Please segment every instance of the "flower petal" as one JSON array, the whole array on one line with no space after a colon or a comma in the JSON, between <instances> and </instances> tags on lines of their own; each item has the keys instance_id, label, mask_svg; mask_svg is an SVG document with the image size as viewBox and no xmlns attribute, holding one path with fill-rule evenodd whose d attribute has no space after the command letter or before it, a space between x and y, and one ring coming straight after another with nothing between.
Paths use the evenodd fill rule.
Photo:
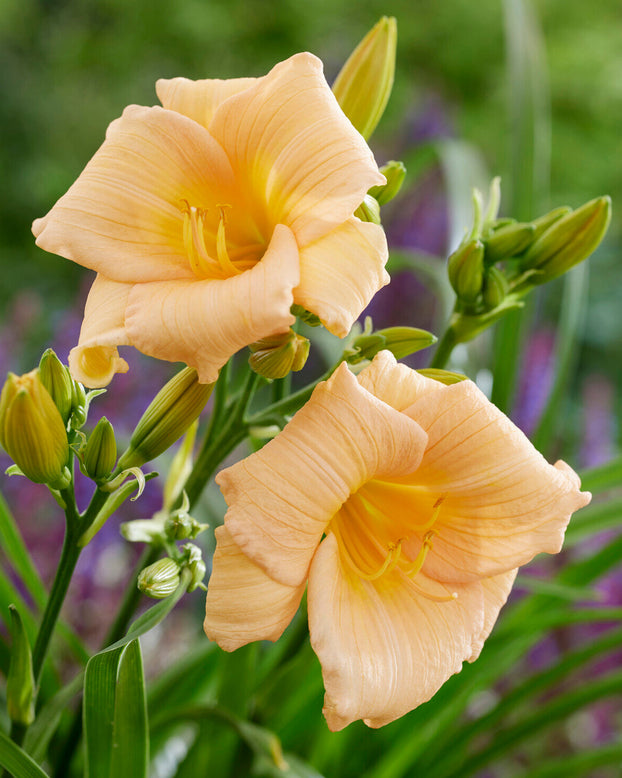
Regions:
<instances>
[{"instance_id":1,"label":"flower petal","mask_svg":"<svg viewBox=\"0 0 622 778\"><path fill-rule=\"evenodd\" d=\"M426 574L445 581L468 581L478 577L488 577L522 566L540 552L556 553L560 550L565 530L572 513L588 503L592 495L579 491L576 474L569 475L567 464L550 465L517 427L486 398L471 381L463 381L417 400L405 413L418 422L429 434L429 444L415 479L437 494L445 497L438 522L438 532L425 566Z\"/></svg>"},{"instance_id":2,"label":"flower petal","mask_svg":"<svg viewBox=\"0 0 622 778\"><path fill-rule=\"evenodd\" d=\"M430 392L440 391L443 385L438 382L425 377L403 364L398 364L393 354L386 349L378 353L367 367L358 374L358 380L363 387L398 411L402 411L412 405L416 400Z\"/></svg>"},{"instance_id":3,"label":"flower petal","mask_svg":"<svg viewBox=\"0 0 622 778\"><path fill-rule=\"evenodd\" d=\"M288 224L295 233L299 246L304 246L325 234L349 218L360 204L369 187L385 182L366 143L342 112L323 75L321 62L311 54L302 52L277 65L246 91L227 99L217 109L208 129L226 151L237 173L259 200L266 202L266 217L269 221Z\"/></svg>"},{"instance_id":4,"label":"flower petal","mask_svg":"<svg viewBox=\"0 0 622 778\"><path fill-rule=\"evenodd\" d=\"M337 544L331 532L321 544L311 566L308 589L308 605L311 643L321 663L326 693L324 711L329 728L336 731L361 718L371 727L383 726L428 700L451 675L461 670L463 661L471 659L480 649L484 634L489 632L507 593L508 576L503 582L459 584L452 587L458 596L453 601L437 602L421 594L421 588L432 590L434 594L452 594L451 588L441 587L419 574L413 582L398 570L374 582L358 579L342 567Z\"/></svg>"},{"instance_id":5,"label":"flower petal","mask_svg":"<svg viewBox=\"0 0 622 778\"><path fill-rule=\"evenodd\" d=\"M181 114L157 107L149 108L131 106L109 126L106 139L77 180L46 216L32 223L37 245L99 272L116 281L131 282L193 278L183 240L183 202L215 212L217 203L234 203L235 190L232 170L224 152L204 128Z\"/></svg>"},{"instance_id":6,"label":"flower petal","mask_svg":"<svg viewBox=\"0 0 622 778\"><path fill-rule=\"evenodd\" d=\"M253 455L220 472L216 478L229 506L224 522L238 546L271 577L284 584L295 586L305 580L311 559L329 522L348 497L375 474L401 475L417 468L426 440L418 425L364 391L343 363L329 381L319 385L308 402L291 420L282 433Z\"/></svg>"},{"instance_id":7,"label":"flower petal","mask_svg":"<svg viewBox=\"0 0 622 778\"><path fill-rule=\"evenodd\" d=\"M293 288L298 284L299 274L298 250L292 233L286 226L276 225L271 243L262 260L251 269L236 276L220 280L204 280L140 284L132 288L126 314L126 328L133 345L146 354L170 361L181 361L197 369L200 382L215 382L219 370L235 352L261 338L287 330L295 319L290 312L293 299Z\"/></svg>"},{"instance_id":8,"label":"flower petal","mask_svg":"<svg viewBox=\"0 0 622 778\"><path fill-rule=\"evenodd\" d=\"M227 98L244 90L256 83L257 79L251 78L190 80L182 77L168 79L159 79L156 83L156 93L164 108L170 110L176 111L192 119L207 128L217 107Z\"/></svg>"},{"instance_id":9,"label":"flower petal","mask_svg":"<svg viewBox=\"0 0 622 778\"><path fill-rule=\"evenodd\" d=\"M363 222L353 217L319 239L300 248L301 276L300 285L295 291L295 302L317 315L328 330L339 337L345 337L377 291L389 282L390 278L384 268L388 257L388 251L384 231L377 225Z\"/></svg>"},{"instance_id":10,"label":"flower petal","mask_svg":"<svg viewBox=\"0 0 622 778\"><path fill-rule=\"evenodd\" d=\"M490 634L498 617L500 609L506 602L515 580L518 568L480 581L483 595L484 619L483 627L478 640L474 641L473 652L467 661L473 662L479 657L485 641Z\"/></svg>"},{"instance_id":11,"label":"flower petal","mask_svg":"<svg viewBox=\"0 0 622 778\"><path fill-rule=\"evenodd\" d=\"M247 557L234 542L226 528L221 526L215 530L217 543L207 595L204 628L208 638L218 643L223 650L232 651L247 643L257 640L277 641L297 611L305 588L305 583L294 588L274 581Z\"/></svg>"},{"instance_id":12,"label":"flower petal","mask_svg":"<svg viewBox=\"0 0 622 778\"><path fill-rule=\"evenodd\" d=\"M118 356L117 345L131 345L124 324L125 311L131 285L113 281L98 274L92 286L87 299L78 345L72 349L69 355L69 365L72 376L90 389L107 385L115 374L127 372L128 368L127 362Z\"/></svg>"}]
</instances>

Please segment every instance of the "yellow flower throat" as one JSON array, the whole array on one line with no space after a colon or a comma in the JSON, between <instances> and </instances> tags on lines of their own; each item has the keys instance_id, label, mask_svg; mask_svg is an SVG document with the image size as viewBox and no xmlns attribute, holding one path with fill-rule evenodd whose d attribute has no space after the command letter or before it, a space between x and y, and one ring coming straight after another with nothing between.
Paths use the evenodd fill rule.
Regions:
<instances>
[{"instance_id":1,"label":"yellow flower throat","mask_svg":"<svg viewBox=\"0 0 622 778\"><path fill-rule=\"evenodd\" d=\"M236 276L253 267L259 259L263 246L259 243L255 245L239 246L231 242L232 234L231 229L227 226L229 209L233 210L233 205L227 204L216 204L217 218L217 225L214 224L214 214L210 215L209 209L193 206L186 200L182 200L180 207L184 217L183 226L183 237L184 247L192 270L197 277L203 279L221 279ZM211 251L207 248L209 243Z\"/></svg>"},{"instance_id":2,"label":"yellow flower throat","mask_svg":"<svg viewBox=\"0 0 622 778\"><path fill-rule=\"evenodd\" d=\"M409 520L409 529L413 529L418 537L423 532L421 546L414 559L407 559L403 547L410 538L410 534L384 543L380 538L391 524L385 513L365 498L364 489L362 493L352 494L330 525L330 530L334 533L339 547L340 557L350 571L360 579L367 581L377 581L393 572L396 568L409 578L420 594L429 599L441 602L456 600L457 596L455 592L447 596L436 595L421 588L413 580L421 570L427 557L433 546L433 539L438 532L434 527L437 521L445 498L441 496L433 503L431 517L422 524L414 524ZM383 556L382 562L378 565L377 559Z\"/></svg>"}]
</instances>

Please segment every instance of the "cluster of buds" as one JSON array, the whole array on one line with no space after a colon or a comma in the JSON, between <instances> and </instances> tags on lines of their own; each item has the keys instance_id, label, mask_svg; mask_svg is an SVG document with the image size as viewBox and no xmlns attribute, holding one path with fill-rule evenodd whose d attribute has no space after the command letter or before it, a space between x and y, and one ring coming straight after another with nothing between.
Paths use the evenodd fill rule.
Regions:
<instances>
[{"instance_id":1,"label":"cluster of buds","mask_svg":"<svg viewBox=\"0 0 622 778\"><path fill-rule=\"evenodd\" d=\"M559 207L530 222L521 222L508 218L497 218L500 196L499 178L492 181L488 205L484 215L481 193L474 191L474 225L448 259L448 277L457 297L454 316L454 329L456 329L456 316L460 317L459 340L467 340L495 321L510 309L520 307L522 298L535 287L557 278L588 257L597 248L605 234L611 218L611 200L606 196L595 199L574 210L568 207Z\"/></svg>"}]
</instances>

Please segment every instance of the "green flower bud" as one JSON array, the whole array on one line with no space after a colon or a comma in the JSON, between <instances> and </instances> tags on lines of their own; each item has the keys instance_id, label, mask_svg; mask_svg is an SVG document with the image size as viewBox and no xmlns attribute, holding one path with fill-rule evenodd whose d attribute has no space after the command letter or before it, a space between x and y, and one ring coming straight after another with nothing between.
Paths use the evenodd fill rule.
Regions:
<instances>
[{"instance_id":1,"label":"green flower bud","mask_svg":"<svg viewBox=\"0 0 622 778\"><path fill-rule=\"evenodd\" d=\"M291 372L301 370L304 366L309 355L310 342L302 336L296 333L290 328L288 332L264 338L250 345L251 355L248 360L253 371L269 379L276 379L283 378Z\"/></svg>"},{"instance_id":2,"label":"green flower bud","mask_svg":"<svg viewBox=\"0 0 622 778\"><path fill-rule=\"evenodd\" d=\"M178 372L158 393L145 411L131 437L129 447L118 462L118 468L122 470L141 465L155 458L168 449L175 441L179 439L200 414L210 397L214 384L199 384L196 369L187 367Z\"/></svg>"},{"instance_id":3,"label":"green flower bud","mask_svg":"<svg viewBox=\"0 0 622 778\"><path fill-rule=\"evenodd\" d=\"M143 569L138 577L137 586L140 591L150 597L157 599L162 599L167 597L175 591L179 585L180 581L180 566L176 561L170 558L163 558Z\"/></svg>"},{"instance_id":4,"label":"green flower bud","mask_svg":"<svg viewBox=\"0 0 622 778\"><path fill-rule=\"evenodd\" d=\"M518 223L500 227L493 231L490 236L485 239L485 263L491 265L499 261L516 256L526 249L530 245L534 238L535 228L532 224L524 223Z\"/></svg>"},{"instance_id":5,"label":"green flower bud","mask_svg":"<svg viewBox=\"0 0 622 778\"><path fill-rule=\"evenodd\" d=\"M87 417L89 404L85 387L78 381L72 379L72 400L71 425L75 430L79 429L85 424Z\"/></svg>"},{"instance_id":6,"label":"green flower bud","mask_svg":"<svg viewBox=\"0 0 622 778\"><path fill-rule=\"evenodd\" d=\"M387 180L387 184L372 187L368 193L382 206L391 201L400 191L406 175L406 166L400 161L390 161L380 168L380 172L384 175Z\"/></svg>"},{"instance_id":7,"label":"green flower bud","mask_svg":"<svg viewBox=\"0 0 622 778\"><path fill-rule=\"evenodd\" d=\"M366 359L371 360L380 351L385 349L392 352L396 359L400 359L432 345L437 339L433 334L418 328L396 326L382 329L368 334L364 333L356 338L352 343L351 349L344 353L347 363L356 364Z\"/></svg>"},{"instance_id":8,"label":"green flower bud","mask_svg":"<svg viewBox=\"0 0 622 778\"><path fill-rule=\"evenodd\" d=\"M164 524L164 528L167 538L172 541L190 538L194 539L203 531L208 528L209 524L201 524L188 514L189 502L187 495L184 490L182 504L180 508L172 512L166 519Z\"/></svg>"},{"instance_id":9,"label":"green flower bud","mask_svg":"<svg viewBox=\"0 0 622 778\"><path fill-rule=\"evenodd\" d=\"M450 255L448 262L448 273L450 282L460 302L468 303L474 303L480 294L482 289L484 269L484 244L478 240L471 240L460 245L457 250Z\"/></svg>"},{"instance_id":10,"label":"green flower bud","mask_svg":"<svg viewBox=\"0 0 622 778\"><path fill-rule=\"evenodd\" d=\"M187 558L186 566L192 576L187 591L191 592L198 587L205 588L202 583L206 570L206 566L202 558L202 553L200 548L194 544L188 543L181 548L186 552Z\"/></svg>"},{"instance_id":11,"label":"green flower bud","mask_svg":"<svg viewBox=\"0 0 622 778\"><path fill-rule=\"evenodd\" d=\"M397 26L395 18L384 16L370 31L351 54L338 75L333 85L333 92L344 113L365 139L369 138L382 116L391 93L394 77L397 36Z\"/></svg>"},{"instance_id":12,"label":"green flower bud","mask_svg":"<svg viewBox=\"0 0 622 778\"><path fill-rule=\"evenodd\" d=\"M28 727L34 721L35 715L34 705L35 695L35 685L31 650L21 617L15 606L11 604L9 608L11 619L11 624L10 628L12 641L9 670L7 677L6 690L7 710L11 721Z\"/></svg>"},{"instance_id":13,"label":"green flower bud","mask_svg":"<svg viewBox=\"0 0 622 778\"><path fill-rule=\"evenodd\" d=\"M440 382L446 385L454 384L468 379L466 375L454 372L436 368L424 368L415 371L426 377Z\"/></svg>"},{"instance_id":14,"label":"green flower bud","mask_svg":"<svg viewBox=\"0 0 622 778\"><path fill-rule=\"evenodd\" d=\"M95 481L105 480L111 473L116 461L117 453L116 441L113 427L106 417L102 417L89 437L83 454L83 464L86 474Z\"/></svg>"},{"instance_id":15,"label":"green flower bud","mask_svg":"<svg viewBox=\"0 0 622 778\"><path fill-rule=\"evenodd\" d=\"M485 272L482 294L483 292L483 300L486 310L491 310L502 304L506 297L509 289L507 280L502 272L497 268L492 266Z\"/></svg>"},{"instance_id":16,"label":"green flower bud","mask_svg":"<svg viewBox=\"0 0 622 778\"><path fill-rule=\"evenodd\" d=\"M62 364L52 349L47 349L42 356L39 365L39 373L41 381L54 401L65 424L66 424L72 411L73 381L66 366Z\"/></svg>"},{"instance_id":17,"label":"green flower bud","mask_svg":"<svg viewBox=\"0 0 622 778\"><path fill-rule=\"evenodd\" d=\"M380 209L378 201L370 195L366 194L362 203L353 214L361 220L361 221L374 223L379 225L381 223L380 214Z\"/></svg>"},{"instance_id":18,"label":"green flower bud","mask_svg":"<svg viewBox=\"0 0 622 778\"><path fill-rule=\"evenodd\" d=\"M611 218L611 200L607 195L590 201L574 211L556 220L530 247L522 259L521 266L523 270L534 268L541 271L530 283L534 284L542 284L561 275L585 259L597 248L605 234Z\"/></svg>"},{"instance_id":19,"label":"green flower bud","mask_svg":"<svg viewBox=\"0 0 622 778\"><path fill-rule=\"evenodd\" d=\"M571 213L572 209L567 206L562 206L552 210L546 214L536 219L531 222L535 229L533 241L537 240L550 226L567 214Z\"/></svg>"},{"instance_id":20,"label":"green flower bud","mask_svg":"<svg viewBox=\"0 0 622 778\"><path fill-rule=\"evenodd\" d=\"M317 315L310 312L300 305L295 304L291 306L290 311L293 315L297 317L308 326L313 327L321 326L322 322Z\"/></svg>"},{"instance_id":21,"label":"green flower bud","mask_svg":"<svg viewBox=\"0 0 622 778\"><path fill-rule=\"evenodd\" d=\"M69 452L67 435L64 422L52 398L41 382L38 369L21 376L9 373L0 397L0 443L21 470L25 476L35 483L45 483L56 489L66 488L71 478L66 466Z\"/></svg>"}]
</instances>

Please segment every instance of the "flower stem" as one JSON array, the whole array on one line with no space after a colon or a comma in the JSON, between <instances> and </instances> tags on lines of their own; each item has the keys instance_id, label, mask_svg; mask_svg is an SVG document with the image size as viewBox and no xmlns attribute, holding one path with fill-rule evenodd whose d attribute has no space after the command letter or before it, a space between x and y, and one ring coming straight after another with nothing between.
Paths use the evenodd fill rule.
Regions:
<instances>
[{"instance_id":1,"label":"flower stem","mask_svg":"<svg viewBox=\"0 0 622 778\"><path fill-rule=\"evenodd\" d=\"M448 361L454 348L457 344L454 331L452 326L449 326L443 335L438 345L430 364L430 368L440 369L444 368Z\"/></svg>"}]
</instances>

